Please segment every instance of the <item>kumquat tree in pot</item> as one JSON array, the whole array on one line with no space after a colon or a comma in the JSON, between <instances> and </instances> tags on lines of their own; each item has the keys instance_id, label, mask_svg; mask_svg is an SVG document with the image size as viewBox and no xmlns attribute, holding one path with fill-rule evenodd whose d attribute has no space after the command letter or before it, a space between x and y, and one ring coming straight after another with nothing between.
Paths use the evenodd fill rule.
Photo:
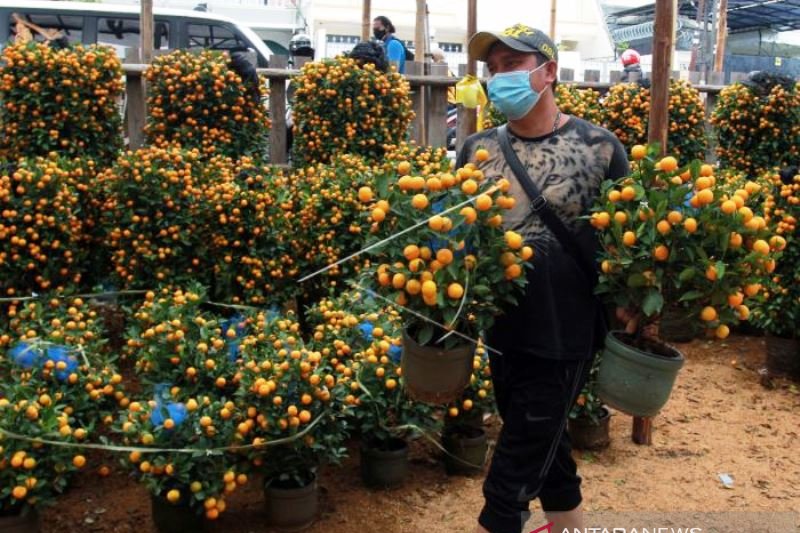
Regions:
<instances>
[{"instance_id":1,"label":"kumquat tree in pot","mask_svg":"<svg viewBox=\"0 0 800 533\"><path fill-rule=\"evenodd\" d=\"M504 211L513 207L515 200L506 194L511 184L506 180L489 180L471 163L454 172L436 172L426 177L407 174L409 166L400 162L396 172L376 178L377 198L368 215L372 221L371 256L374 265L367 281L379 296L400 306L405 331L402 368L406 389L417 399L436 403L452 401L460 395L472 372L472 359L477 338L491 326L502 305L513 302L525 283L524 268L534 252L516 232L503 230L501 226ZM476 159L488 158L487 150L478 150Z\"/></svg>"},{"instance_id":2,"label":"kumquat tree in pot","mask_svg":"<svg viewBox=\"0 0 800 533\"><path fill-rule=\"evenodd\" d=\"M609 332L598 376L598 393L606 403L637 416L653 416L668 399L676 375L683 362L683 356L661 339L646 335L647 327L661 320L661 330L666 331L669 320L676 320L684 328L704 329L711 337L726 338L732 325L750 315L746 301L758 292L757 280L761 274L775 269L777 259L786 242L780 235L771 236L764 217L757 215L761 186L751 181L733 192L714 176L714 168L696 161L682 167L672 155L656 160L657 148L638 145L632 149L633 171L629 177L603 183L600 197L593 209L590 222L599 230L602 249L600 256L602 270L597 292L619 308L631 310L638 320L635 333ZM627 375L621 362L649 365L647 372L637 376Z\"/></svg>"}]
</instances>

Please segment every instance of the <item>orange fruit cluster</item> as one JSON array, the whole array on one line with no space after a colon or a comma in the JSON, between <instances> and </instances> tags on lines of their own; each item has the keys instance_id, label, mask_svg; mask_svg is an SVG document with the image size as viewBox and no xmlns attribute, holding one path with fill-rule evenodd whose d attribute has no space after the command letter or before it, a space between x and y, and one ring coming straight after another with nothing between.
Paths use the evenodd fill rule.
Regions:
<instances>
[{"instance_id":1,"label":"orange fruit cluster","mask_svg":"<svg viewBox=\"0 0 800 533\"><path fill-rule=\"evenodd\" d=\"M672 80L670 84L668 150L683 159L704 158L706 148L705 129L705 110L699 91L683 80ZM623 144L630 149L635 145L644 145L647 141L650 107L650 89L641 87L638 83L614 84L603 101L603 125L618 137Z\"/></svg>"},{"instance_id":2,"label":"orange fruit cluster","mask_svg":"<svg viewBox=\"0 0 800 533\"><path fill-rule=\"evenodd\" d=\"M293 97L292 109L294 120L293 159L297 167L329 161L334 155L344 153L362 156L371 161L380 161L389 146L399 144L405 137L414 115L411 108L410 87L406 79L395 71L383 73L370 64L359 66L355 60L343 56L305 64L300 74L292 79Z\"/></svg>"},{"instance_id":3,"label":"orange fruit cluster","mask_svg":"<svg viewBox=\"0 0 800 533\"><path fill-rule=\"evenodd\" d=\"M157 57L145 73L148 83L148 120L145 130L149 144L163 148L178 142L185 149L197 149L205 157L220 155L234 157L250 156L261 159L265 158L270 123L264 101L267 95L266 85L261 80L256 87L247 86L240 75L229 66L230 56L218 51L205 50L200 52L179 50Z\"/></svg>"},{"instance_id":4,"label":"orange fruit cluster","mask_svg":"<svg viewBox=\"0 0 800 533\"><path fill-rule=\"evenodd\" d=\"M717 154L721 165L745 172L753 176L779 166L795 163L800 155L800 83L789 82L785 84L777 83L771 86L750 86L740 83L731 84L722 90L710 121L714 127L717 141Z\"/></svg>"},{"instance_id":5,"label":"orange fruit cluster","mask_svg":"<svg viewBox=\"0 0 800 533\"><path fill-rule=\"evenodd\" d=\"M84 269L81 261L85 253L84 229L78 194L69 183L75 172L75 166L65 161L53 158L39 159L21 159L0 175L0 293L4 296L28 296L31 292L52 291L62 291L81 282Z\"/></svg>"},{"instance_id":6,"label":"orange fruit cluster","mask_svg":"<svg viewBox=\"0 0 800 533\"><path fill-rule=\"evenodd\" d=\"M74 45L61 49L54 49L43 43L7 45L2 51L3 61L0 67L0 121L2 132L0 139L0 154L3 158L14 159L25 157L47 156L51 151L57 151L60 156L69 158L78 157L94 160L99 164L108 164L113 161L122 145L121 118L117 102L122 97L124 86L120 61L111 47Z\"/></svg>"}]
</instances>

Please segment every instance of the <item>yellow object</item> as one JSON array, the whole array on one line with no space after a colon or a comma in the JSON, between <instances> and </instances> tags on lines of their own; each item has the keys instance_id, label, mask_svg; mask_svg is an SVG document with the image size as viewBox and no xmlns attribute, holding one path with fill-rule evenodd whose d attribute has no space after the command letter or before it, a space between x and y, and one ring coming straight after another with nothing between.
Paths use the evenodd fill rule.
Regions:
<instances>
[{"instance_id":1,"label":"yellow object","mask_svg":"<svg viewBox=\"0 0 800 533\"><path fill-rule=\"evenodd\" d=\"M478 78L473 75L467 75L456 84L456 89L455 102L462 105L468 109L479 109L479 115L477 123L477 131L483 130L483 119L488 103L488 99Z\"/></svg>"}]
</instances>

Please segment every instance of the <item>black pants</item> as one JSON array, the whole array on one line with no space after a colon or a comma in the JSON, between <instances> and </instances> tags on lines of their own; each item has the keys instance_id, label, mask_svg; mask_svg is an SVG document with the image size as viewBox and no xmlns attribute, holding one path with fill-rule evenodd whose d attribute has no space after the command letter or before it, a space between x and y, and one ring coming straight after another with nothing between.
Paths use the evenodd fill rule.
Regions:
<instances>
[{"instance_id":1,"label":"black pants","mask_svg":"<svg viewBox=\"0 0 800 533\"><path fill-rule=\"evenodd\" d=\"M503 356L492 354L490 362L497 403L503 425L483 489L485 504L478 522L491 533L519 533L530 516L529 502L538 497L545 511L568 511L577 507L582 499L580 489L581 478L577 474L577 466L571 455L571 445L566 429L568 413L586 381L591 365L591 360L571 361L545 359L504 350Z\"/></svg>"}]
</instances>

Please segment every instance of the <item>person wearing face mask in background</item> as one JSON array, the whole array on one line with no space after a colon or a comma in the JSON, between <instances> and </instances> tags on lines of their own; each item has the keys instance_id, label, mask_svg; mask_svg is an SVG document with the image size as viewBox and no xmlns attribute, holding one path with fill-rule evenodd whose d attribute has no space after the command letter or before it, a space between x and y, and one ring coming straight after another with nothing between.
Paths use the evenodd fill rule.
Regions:
<instances>
[{"instance_id":1,"label":"person wearing face mask in background","mask_svg":"<svg viewBox=\"0 0 800 533\"><path fill-rule=\"evenodd\" d=\"M398 73L405 74L406 49L402 42L395 37L395 28L389 19L384 16L378 16L373 21L373 35L376 40L382 43L386 52L386 57L389 62L396 62L398 66Z\"/></svg>"},{"instance_id":2,"label":"person wearing face mask in background","mask_svg":"<svg viewBox=\"0 0 800 533\"><path fill-rule=\"evenodd\" d=\"M487 86L490 100L510 119L507 125L470 135L458 155L457 169L474 160L478 148L488 149L489 160L475 163L488 179L508 178L515 206L503 214L504 229L517 231L535 249L525 294L516 306L505 309L485 338L490 350L490 364L498 408L503 424L484 485L485 504L478 518L478 533L519 533L530 516L529 502L538 498L554 531L583 529L580 482L566 429L568 414L588 376L593 356L602 345L606 330L605 309L592 294L597 275L595 256L598 238L585 219L603 181L628 175L628 162L624 147L611 132L559 111L554 94L558 71L556 46L546 34L520 23L500 33L480 32L471 39L468 49L471 58L486 62L491 76Z\"/></svg>"}]
</instances>

